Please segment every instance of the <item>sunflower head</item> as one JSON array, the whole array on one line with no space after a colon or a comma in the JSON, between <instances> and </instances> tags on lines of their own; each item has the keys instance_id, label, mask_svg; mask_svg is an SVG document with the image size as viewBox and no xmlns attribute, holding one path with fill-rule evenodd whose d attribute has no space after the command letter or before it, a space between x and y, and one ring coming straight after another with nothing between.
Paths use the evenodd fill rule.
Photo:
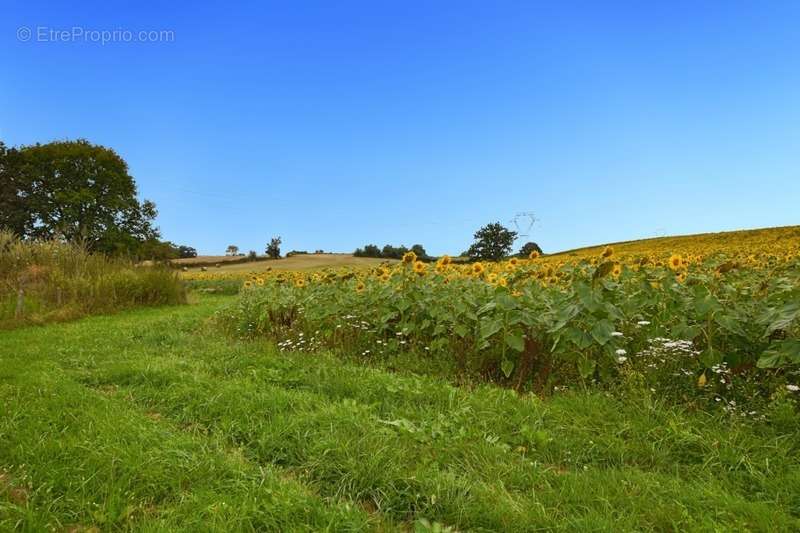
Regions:
<instances>
[{"instance_id":1,"label":"sunflower head","mask_svg":"<svg viewBox=\"0 0 800 533\"><path fill-rule=\"evenodd\" d=\"M416 252L410 251L404 254L402 258L402 262L405 264L412 264L416 261L417 257L415 253Z\"/></svg>"},{"instance_id":2,"label":"sunflower head","mask_svg":"<svg viewBox=\"0 0 800 533\"><path fill-rule=\"evenodd\" d=\"M453 262L452 261L451 257L448 255L444 255L439 259L439 263L445 266L449 265Z\"/></svg>"},{"instance_id":3,"label":"sunflower head","mask_svg":"<svg viewBox=\"0 0 800 533\"><path fill-rule=\"evenodd\" d=\"M615 277L616 278L620 276L622 272L622 267L619 263L615 263L613 267L611 272L614 278Z\"/></svg>"},{"instance_id":4,"label":"sunflower head","mask_svg":"<svg viewBox=\"0 0 800 533\"><path fill-rule=\"evenodd\" d=\"M680 269L683 265L683 260L681 256L677 254L673 254L669 259L668 263L669 269L676 270Z\"/></svg>"},{"instance_id":5,"label":"sunflower head","mask_svg":"<svg viewBox=\"0 0 800 533\"><path fill-rule=\"evenodd\" d=\"M302 288L306 286L306 282L304 278L299 278L295 280L295 286L298 288Z\"/></svg>"},{"instance_id":6,"label":"sunflower head","mask_svg":"<svg viewBox=\"0 0 800 533\"><path fill-rule=\"evenodd\" d=\"M601 255L601 257L606 258L610 257L613 255L614 251L612 247L610 246L606 246L603 251Z\"/></svg>"},{"instance_id":7,"label":"sunflower head","mask_svg":"<svg viewBox=\"0 0 800 533\"><path fill-rule=\"evenodd\" d=\"M515 257L509 260L509 264L515 267L519 264L519 259Z\"/></svg>"},{"instance_id":8,"label":"sunflower head","mask_svg":"<svg viewBox=\"0 0 800 533\"><path fill-rule=\"evenodd\" d=\"M476 262L472 264L471 270L474 275L479 275L483 273L485 269L484 265L480 262Z\"/></svg>"},{"instance_id":9,"label":"sunflower head","mask_svg":"<svg viewBox=\"0 0 800 533\"><path fill-rule=\"evenodd\" d=\"M528 257L530 260L534 260L540 257L540 253L538 251L534 250L532 251L531 251Z\"/></svg>"},{"instance_id":10,"label":"sunflower head","mask_svg":"<svg viewBox=\"0 0 800 533\"><path fill-rule=\"evenodd\" d=\"M365 289L365 285L363 281L359 281L356 286L355 288L356 292L361 292Z\"/></svg>"},{"instance_id":11,"label":"sunflower head","mask_svg":"<svg viewBox=\"0 0 800 533\"><path fill-rule=\"evenodd\" d=\"M413 268L414 272L421 275L424 274L427 268L427 265L421 261L415 261L413 265Z\"/></svg>"},{"instance_id":12,"label":"sunflower head","mask_svg":"<svg viewBox=\"0 0 800 533\"><path fill-rule=\"evenodd\" d=\"M503 287L507 287L508 286L508 282L507 278L503 277L500 277L497 281L498 285Z\"/></svg>"}]
</instances>

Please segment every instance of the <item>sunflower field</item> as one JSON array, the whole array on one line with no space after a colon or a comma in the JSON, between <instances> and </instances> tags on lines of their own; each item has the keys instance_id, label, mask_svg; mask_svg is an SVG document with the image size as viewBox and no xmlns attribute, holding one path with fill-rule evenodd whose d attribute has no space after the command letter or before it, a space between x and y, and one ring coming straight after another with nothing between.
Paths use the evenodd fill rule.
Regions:
<instances>
[{"instance_id":1,"label":"sunflower field","mask_svg":"<svg viewBox=\"0 0 800 533\"><path fill-rule=\"evenodd\" d=\"M791 238L738 247L723 241L714 248L703 245L673 253L653 248L651 252L617 252L610 246L587 253L511 259L495 263L454 264L446 255L434 263L422 263L411 252L399 263L368 269L346 269L309 272L266 272L249 275L236 302L218 314L218 322L235 336L273 339L282 349L311 352L327 350L368 361L412 356L417 362L438 361L458 375L475 377L523 390L547 393L555 390L624 381L640 387L686 396L704 396L733 409L742 400L796 391L800 366L800 239Z\"/></svg>"}]
</instances>

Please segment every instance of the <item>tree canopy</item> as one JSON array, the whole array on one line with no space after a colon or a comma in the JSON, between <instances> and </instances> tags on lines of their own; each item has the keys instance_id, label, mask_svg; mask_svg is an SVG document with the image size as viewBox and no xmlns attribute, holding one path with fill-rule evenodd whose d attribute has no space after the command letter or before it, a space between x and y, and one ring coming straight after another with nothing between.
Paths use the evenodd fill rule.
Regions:
<instances>
[{"instance_id":1,"label":"tree canopy","mask_svg":"<svg viewBox=\"0 0 800 533\"><path fill-rule=\"evenodd\" d=\"M81 242L90 250L106 253L121 253L136 254L145 242L158 240L159 233L153 222L157 214L155 203L138 199L135 181L129 173L127 163L112 149L92 144L85 140L77 140L10 148L0 144L0 227L5 227L25 238L52 238Z\"/></svg>"},{"instance_id":2,"label":"tree canopy","mask_svg":"<svg viewBox=\"0 0 800 533\"><path fill-rule=\"evenodd\" d=\"M498 222L485 225L474 234L475 241L470 247L467 253L471 259L497 261L510 254L517 233L506 228Z\"/></svg>"}]
</instances>

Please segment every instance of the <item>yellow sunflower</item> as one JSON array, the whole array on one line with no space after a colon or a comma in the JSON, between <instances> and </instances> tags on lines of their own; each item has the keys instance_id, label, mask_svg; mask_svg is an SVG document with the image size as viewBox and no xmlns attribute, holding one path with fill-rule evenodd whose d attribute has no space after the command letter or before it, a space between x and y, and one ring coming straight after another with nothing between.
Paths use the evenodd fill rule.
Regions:
<instances>
[{"instance_id":1,"label":"yellow sunflower","mask_svg":"<svg viewBox=\"0 0 800 533\"><path fill-rule=\"evenodd\" d=\"M481 262L477 262L472 265L471 270L474 275L480 275L484 272L485 268L483 264Z\"/></svg>"},{"instance_id":2,"label":"yellow sunflower","mask_svg":"<svg viewBox=\"0 0 800 533\"><path fill-rule=\"evenodd\" d=\"M410 251L406 253L405 253L402 258L402 262L405 264L412 264L416 261L417 257L415 253L416 252Z\"/></svg>"}]
</instances>

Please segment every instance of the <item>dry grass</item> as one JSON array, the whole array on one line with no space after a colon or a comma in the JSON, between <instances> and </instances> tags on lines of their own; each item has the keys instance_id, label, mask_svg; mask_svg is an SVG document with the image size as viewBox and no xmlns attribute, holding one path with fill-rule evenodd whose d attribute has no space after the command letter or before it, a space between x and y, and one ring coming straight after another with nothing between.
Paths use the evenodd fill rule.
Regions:
<instances>
[{"instance_id":1,"label":"dry grass","mask_svg":"<svg viewBox=\"0 0 800 533\"><path fill-rule=\"evenodd\" d=\"M355 257L351 254L305 254L274 260L255 261L226 265L221 261L221 267L208 267L208 272L261 272L269 269L278 270L311 270L325 268L368 266L378 265L384 262L394 262L394 260ZM189 264L181 263L192 271L198 271L200 267L192 268ZM204 256L205 260L202 262L207 262L209 256Z\"/></svg>"}]
</instances>

